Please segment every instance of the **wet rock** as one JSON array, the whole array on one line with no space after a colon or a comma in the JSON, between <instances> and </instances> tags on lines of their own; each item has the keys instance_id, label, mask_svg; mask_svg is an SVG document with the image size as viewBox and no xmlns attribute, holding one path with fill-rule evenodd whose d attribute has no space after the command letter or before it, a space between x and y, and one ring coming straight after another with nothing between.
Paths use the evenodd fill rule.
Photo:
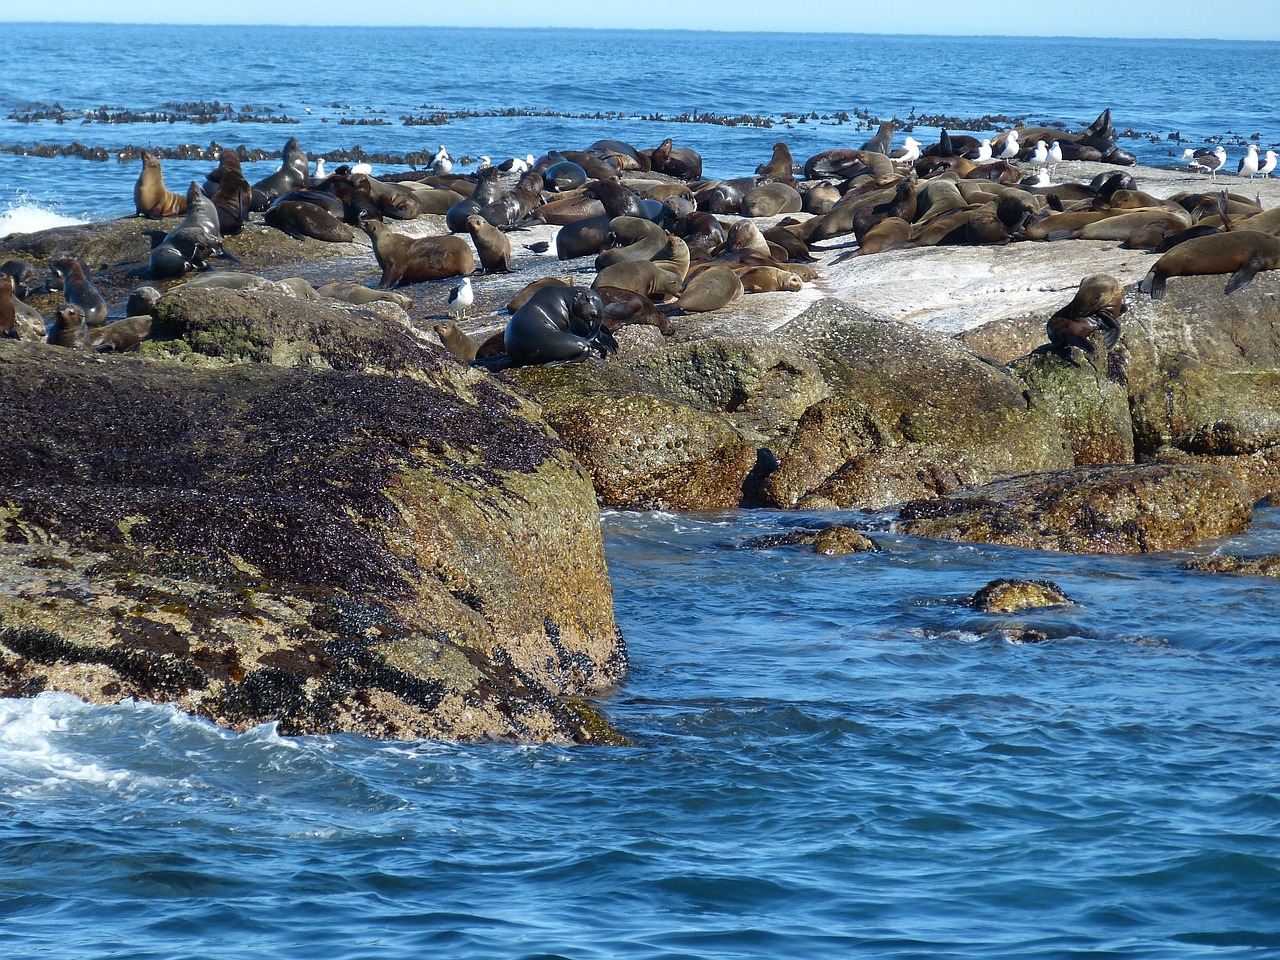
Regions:
<instances>
[{"instance_id":1,"label":"wet rock","mask_svg":"<svg viewBox=\"0 0 1280 960\"><path fill-rule=\"evenodd\" d=\"M1230 555L1215 555L1188 560L1182 565L1184 569L1208 573L1223 573L1280 578L1280 555L1274 555L1250 558Z\"/></svg>"},{"instance_id":2,"label":"wet rock","mask_svg":"<svg viewBox=\"0 0 1280 960\"><path fill-rule=\"evenodd\" d=\"M1107 465L1044 473L990 484L938 500L916 501L902 506L897 529L910 535L1080 553L1131 554L1182 548L1207 539L1243 532L1250 523L1252 498L1245 486L1225 472L1208 465L1155 463L1134 466Z\"/></svg>"},{"instance_id":3,"label":"wet rock","mask_svg":"<svg viewBox=\"0 0 1280 960\"><path fill-rule=\"evenodd\" d=\"M992 614L1004 614L1030 609L1070 605L1074 603L1057 585L1045 580L1025 580L1000 578L987 584L969 598L969 605L980 612Z\"/></svg>"},{"instance_id":4,"label":"wet rock","mask_svg":"<svg viewBox=\"0 0 1280 960\"><path fill-rule=\"evenodd\" d=\"M741 544L741 548L760 550L791 546L810 546L816 552L831 556L865 552L878 552L879 548L872 540L854 528L841 524L831 524L818 529L804 529L764 535L748 539Z\"/></svg>"},{"instance_id":5,"label":"wet rock","mask_svg":"<svg viewBox=\"0 0 1280 960\"><path fill-rule=\"evenodd\" d=\"M204 367L123 356L101 359L14 342L0 350L0 402L7 409L0 534L0 696L25 696L57 688L99 703L130 697L166 702L235 729L278 720L282 733L356 732L372 736L618 742L619 737L582 697L613 685L625 672L625 649L615 625L595 499L589 480L530 404L484 375L423 351L413 377L262 363Z\"/></svg>"}]
</instances>

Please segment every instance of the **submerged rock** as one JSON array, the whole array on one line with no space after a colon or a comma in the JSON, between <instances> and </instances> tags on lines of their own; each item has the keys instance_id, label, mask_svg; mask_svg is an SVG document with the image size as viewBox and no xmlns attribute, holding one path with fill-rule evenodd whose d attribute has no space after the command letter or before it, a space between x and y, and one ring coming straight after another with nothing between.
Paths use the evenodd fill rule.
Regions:
<instances>
[{"instance_id":1,"label":"submerged rock","mask_svg":"<svg viewBox=\"0 0 1280 960\"><path fill-rule=\"evenodd\" d=\"M1071 605L1073 601L1054 583L1044 580L1002 579L989 582L969 599L969 605L982 613L1001 614L1018 612L1022 610Z\"/></svg>"}]
</instances>

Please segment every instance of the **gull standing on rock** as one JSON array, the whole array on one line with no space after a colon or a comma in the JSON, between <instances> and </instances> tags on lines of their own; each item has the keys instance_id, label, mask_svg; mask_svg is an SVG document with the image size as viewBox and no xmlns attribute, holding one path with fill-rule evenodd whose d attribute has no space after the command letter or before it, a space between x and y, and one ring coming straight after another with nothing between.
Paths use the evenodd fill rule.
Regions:
<instances>
[{"instance_id":1,"label":"gull standing on rock","mask_svg":"<svg viewBox=\"0 0 1280 960\"><path fill-rule=\"evenodd\" d=\"M1237 176L1248 176L1251 180L1259 171L1259 159L1257 146L1253 144L1249 144L1245 155L1239 162L1237 172Z\"/></svg>"},{"instance_id":2,"label":"gull standing on rock","mask_svg":"<svg viewBox=\"0 0 1280 960\"><path fill-rule=\"evenodd\" d=\"M1265 154L1265 159L1259 169L1259 173L1265 177L1271 177L1277 165L1277 153L1273 150L1268 150Z\"/></svg>"},{"instance_id":3,"label":"gull standing on rock","mask_svg":"<svg viewBox=\"0 0 1280 960\"><path fill-rule=\"evenodd\" d=\"M893 149L889 156L894 162L902 164L912 164L919 158L922 143L909 136L904 139L904 146Z\"/></svg>"},{"instance_id":4,"label":"gull standing on rock","mask_svg":"<svg viewBox=\"0 0 1280 960\"><path fill-rule=\"evenodd\" d=\"M467 311L474 302L474 292L469 277L464 277L461 283L452 289L448 297L448 312L457 319L465 318Z\"/></svg>"},{"instance_id":5,"label":"gull standing on rock","mask_svg":"<svg viewBox=\"0 0 1280 960\"><path fill-rule=\"evenodd\" d=\"M1011 130L1006 137L1004 145L998 156L999 159L1011 159L1016 158L1021 149L1018 139L1018 135L1016 130Z\"/></svg>"},{"instance_id":6,"label":"gull standing on rock","mask_svg":"<svg viewBox=\"0 0 1280 960\"><path fill-rule=\"evenodd\" d=\"M1050 165L1050 174L1056 169L1056 165L1064 160L1061 146L1059 141L1054 140L1050 146L1047 154Z\"/></svg>"},{"instance_id":7,"label":"gull standing on rock","mask_svg":"<svg viewBox=\"0 0 1280 960\"><path fill-rule=\"evenodd\" d=\"M1048 150L1044 140L1037 140L1031 159L1032 163L1037 166L1044 166L1048 164Z\"/></svg>"}]
</instances>

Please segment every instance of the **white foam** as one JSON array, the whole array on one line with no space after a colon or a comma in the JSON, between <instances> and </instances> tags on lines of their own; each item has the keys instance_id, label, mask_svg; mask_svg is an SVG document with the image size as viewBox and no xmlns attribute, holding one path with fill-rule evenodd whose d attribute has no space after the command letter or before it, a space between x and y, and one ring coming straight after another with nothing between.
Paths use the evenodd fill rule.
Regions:
<instances>
[{"instance_id":1,"label":"white foam","mask_svg":"<svg viewBox=\"0 0 1280 960\"><path fill-rule=\"evenodd\" d=\"M30 699L0 699L0 766L6 786L3 793L13 797L42 793L68 781L101 784L115 790L130 777L127 772L106 770L96 762L82 760L58 747L59 735L68 731L74 718L86 714L90 708L82 701L68 694L45 693Z\"/></svg>"},{"instance_id":2,"label":"white foam","mask_svg":"<svg viewBox=\"0 0 1280 960\"><path fill-rule=\"evenodd\" d=\"M22 199L10 202L0 213L0 238L13 233L30 233L57 227L87 223L88 221L60 214L44 206Z\"/></svg>"}]
</instances>

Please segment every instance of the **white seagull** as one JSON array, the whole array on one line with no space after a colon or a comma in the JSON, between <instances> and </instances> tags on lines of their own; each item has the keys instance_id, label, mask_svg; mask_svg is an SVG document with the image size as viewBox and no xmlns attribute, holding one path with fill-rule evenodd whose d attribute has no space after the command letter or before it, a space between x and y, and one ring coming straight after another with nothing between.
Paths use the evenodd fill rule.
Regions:
<instances>
[{"instance_id":1,"label":"white seagull","mask_svg":"<svg viewBox=\"0 0 1280 960\"><path fill-rule=\"evenodd\" d=\"M1037 140L1035 146L1031 160L1032 163L1038 166L1043 166L1048 164L1048 148L1043 140Z\"/></svg>"},{"instance_id":2,"label":"white seagull","mask_svg":"<svg viewBox=\"0 0 1280 960\"><path fill-rule=\"evenodd\" d=\"M1259 173L1266 177L1270 177L1275 169L1277 164L1277 155L1275 150L1268 150L1265 154L1265 159L1259 169Z\"/></svg>"},{"instance_id":3,"label":"white seagull","mask_svg":"<svg viewBox=\"0 0 1280 960\"><path fill-rule=\"evenodd\" d=\"M1245 155L1239 162L1237 172L1237 176L1248 176L1251 180L1259 171L1259 159L1257 146L1253 144L1249 144Z\"/></svg>"},{"instance_id":4,"label":"white seagull","mask_svg":"<svg viewBox=\"0 0 1280 960\"><path fill-rule=\"evenodd\" d=\"M1016 130L1011 130L1007 135L1003 148L997 156L1000 159L1012 159L1016 157L1020 151L1021 147L1018 141L1018 135Z\"/></svg>"},{"instance_id":5,"label":"white seagull","mask_svg":"<svg viewBox=\"0 0 1280 960\"><path fill-rule=\"evenodd\" d=\"M435 155L431 163L431 173L437 175L442 175L450 172L453 165L452 160L446 150L445 145L441 144L439 150Z\"/></svg>"},{"instance_id":6,"label":"white seagull","mask_svg":"<svg viewBox=\"0 0 1280 960\"><path fill-rule=\"evenodd\" d=\"M464 277L461 283L450 291L448 298L448 312L457 319L464 318L468 309L474 302L474 292L469 277Z\"/></svg>"},{"instance_id":7,"label":"white seagull","mask_svg":"<svg viewBox=\"0 0 1280 960\"><path fill-rule=\"evenodd\" d=\"M324 158L317 158L315 165L315 170L313 179L322 180L326 178L325 162Z\"/></svg>"},{"instance_id":8,"label":"white seagull","mask_svg":"<svg viewBox=\"0 0 1280 960\"><path fill-rule=\"evenodd\" d=\"M1185 149L1181 159L1188 161L1188 168L1193 171L1210 173L1212 178L1216 180L1216 171L1225 164L1227 159L1225 149L1220 145L1213 150L1203 149L1194 151L1190 148Z\"/></svg>"},{"instance_id":9,"label":"white seagull","mask_svg":"<svg viewBox=\"0 0 1280 960\"><path fill-rule=\"evenodd\" d=\"M922 144L912 137L908 136L904 140L903 146L895 149L890 153L890 157L894 162L902 164L913 164L919 157Z\"/></svg>"},{"instance_id":10,"label":"white seagull","mask_svg":"<svg viewBox=\"0 0 1280 960\"><path fill-rule=\"evenodd\" d=\"M534 166L536 162L533 154L529 154L523 159L514 157L502 162L499 166L499 169L504 172L518 174L524 174Z\"/></svg>"},{"instance_id":11,"label":"white seagull","mask_svg":"<svg viewBox=\"0 0 1280 960\"><path fill-rule=\"evenodd\" d=\"M1054 140L1048 150L1048 159L1051 166L1051 171L1056 168L1056 165L1064 160L1061 146L1059 141Z\"/></svg>"},{"instance_id":12,"label":"white seagull","mask_svg":"<svg viewBox=\"0 0 1280 960\"><path fill-rule=\"evenodd\" d=\"M985 164L989 162L993 159L993 152L991 143L989 139L983 139L976 152L975 162L979 164Z\"/></svg>"}]
</instances>

